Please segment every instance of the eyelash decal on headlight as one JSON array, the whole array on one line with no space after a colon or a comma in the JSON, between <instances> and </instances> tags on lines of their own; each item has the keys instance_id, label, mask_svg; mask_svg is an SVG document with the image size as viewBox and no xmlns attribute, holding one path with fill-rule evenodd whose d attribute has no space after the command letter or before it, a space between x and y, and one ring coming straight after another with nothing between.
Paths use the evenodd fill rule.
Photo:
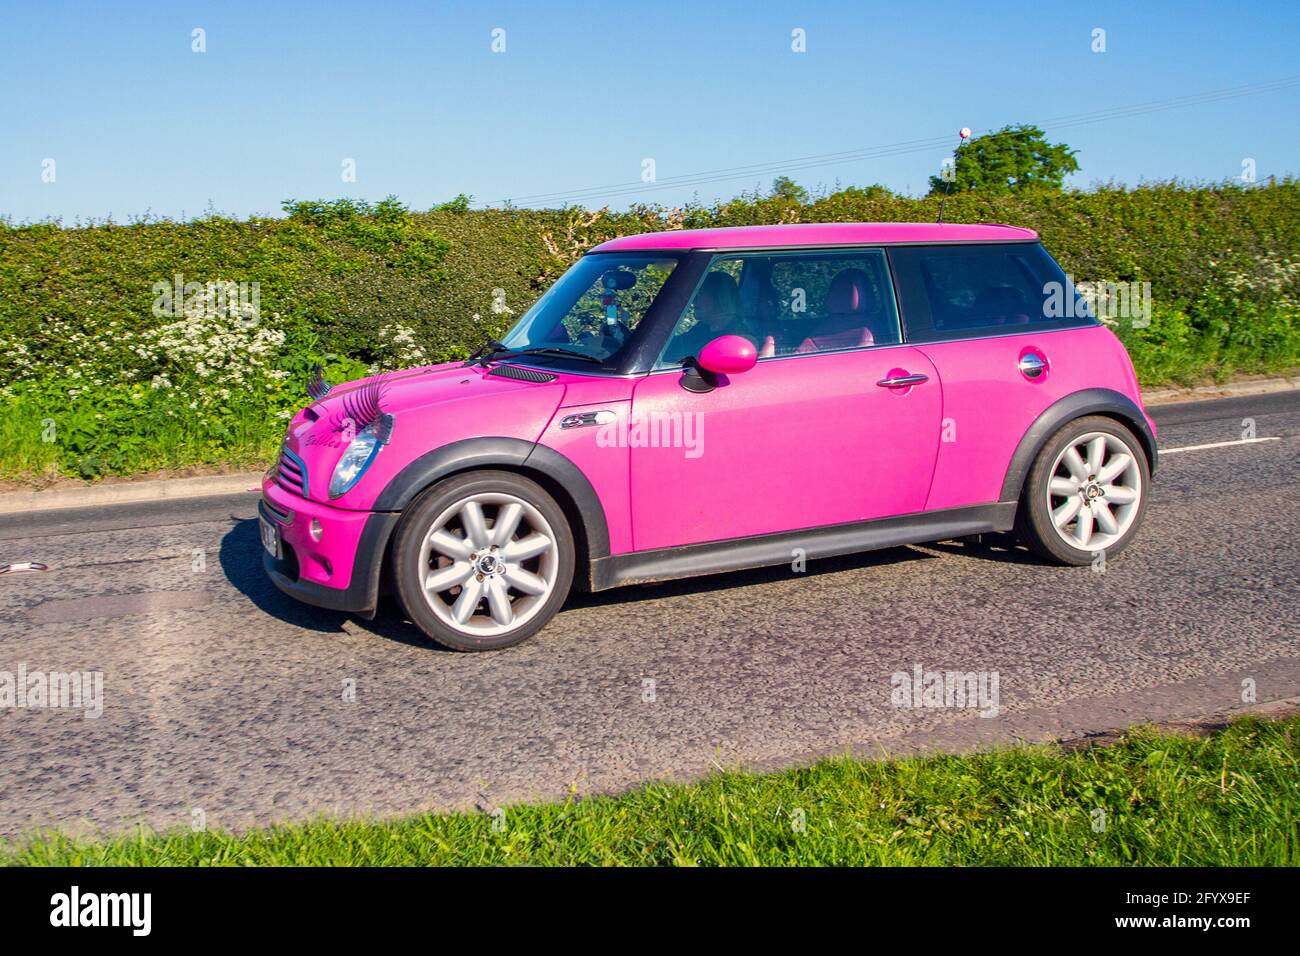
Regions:
<instances>
[{"instance_id":1,"label":"eyelash decal on headlight","mask_svg":"<svg viewBox=\"0 0 1300 956\"><path fill-rule=\"evenodd\" d=\"M324 379L322 366L317 365L313 371L313 375L307 386L307 393L314 403L325 397L332 388Z\"/></svg>"},{"instance_id":2,"label":"eyelash decal on headlight","mask_svg":"<svg viewBox=\"0 0 1300 956\"><path fill-rule=\"evenodd\" d=\"M336 431L343 432L350 428L354 433L377 423L377 436L382 444L387 444L392 428L392 416L383 411L382 402L388 386L387 377L381 375L343 397L341 410L332 416L331 423Z\"/></svg>"}]
</instances>

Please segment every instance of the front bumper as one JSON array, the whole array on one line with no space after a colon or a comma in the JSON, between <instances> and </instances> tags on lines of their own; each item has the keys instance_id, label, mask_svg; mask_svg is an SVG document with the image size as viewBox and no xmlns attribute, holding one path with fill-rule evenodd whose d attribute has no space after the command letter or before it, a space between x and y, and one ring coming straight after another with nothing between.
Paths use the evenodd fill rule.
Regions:
<instances>
[{"instance_id":1,"label":"front bumper","mask_svg":"<svg viewBox=\"0 0 1300 956\"><path fill-rule=\"evenodd\" d=\"M387 512L355 512L333 508L293 495L271 482L265 482L258 514L279 529L282 555L278 560L263 549L263 565L272 582L286 594L310 605L373 617L378 603L382 567L389 540L400 514ZM320 524L319 541L309 533L313 520Z\"/></svg>"}]
</instances>

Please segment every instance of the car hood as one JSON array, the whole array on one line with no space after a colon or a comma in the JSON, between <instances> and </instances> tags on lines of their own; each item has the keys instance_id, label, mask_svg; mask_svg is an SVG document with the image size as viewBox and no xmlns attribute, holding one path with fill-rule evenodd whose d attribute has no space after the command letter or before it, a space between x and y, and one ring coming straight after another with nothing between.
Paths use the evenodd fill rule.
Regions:
<instances>
[{"instance_id":1,"label":"car hood","mask_svg":"<svg viewBox=\"0 0 1300 956\"><path fill-rule=\"evenodd\" d=\"M487 378L482 374L487 370L476 367L465 367L463 363L449 363L398 371L333 385L324 397L304 408L304 414L322 419L346 414L346 400L372 383L381 383L382 395L381 405L384 411L395 414L491 389L498 377Z\"/></svg>"},{"instance_id":2,"label":"car hood","mask_svg":"<svg viewBox=\"0 0 1300 956\"><path fill-rule=\"evenodd\" d=\"M284 447L307 477L306 497L340 507L367 510L388 482L405 464L445 444L472 437L510 437L535 442L552 417L566 390L563 375L547 382L524 381L497 374L486 368L453 363L398 372L336 385L324 397L303 409L293 418L287 431ZM393 416L392 438L354 488L334 501L328 495L329 478L348 443L345 429L366 385L381 380L380 410Z\"/></svg>"}]
</instances>

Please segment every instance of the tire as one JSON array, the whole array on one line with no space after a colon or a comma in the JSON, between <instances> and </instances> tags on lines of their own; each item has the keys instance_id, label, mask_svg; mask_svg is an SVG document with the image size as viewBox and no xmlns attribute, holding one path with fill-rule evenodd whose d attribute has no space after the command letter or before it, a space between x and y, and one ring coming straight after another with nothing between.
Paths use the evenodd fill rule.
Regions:
<instances>
[{"instance_id":1,"label":"tire","mask_svg":"<svg viewBox=\"0 0 1300 956\"><path fill-rule=\"evenodd\" d=\"M1144 517L1150 481L1149 463L1138 439L1127 427L1106 416L1089 416L1066 423L1043 446L1032 465L1024 488L1017 517L1017 535L1038 555L1058 563L1075 566L1092 565L1101 554L1104 560L1118 555L1131 542ZM1079 457L1072 460L1071 450Z\"/></svg>"},{"instance_id":2,"label":"tire","mask_svg":"<svg viewBox=\"0 0 1300 956\"><path fill-rule=\"evenodd\" d=\"M517 474L503 471L478 471L451 477L433 486L409 506L398 527L394 540L393 574L399 600L409 617L424 634L443 646L460 651L498 650L525 641L548 623L566 599L573 579L575 550L572 532L561 508L538 484Z\"/></svg>"}]
</instances>

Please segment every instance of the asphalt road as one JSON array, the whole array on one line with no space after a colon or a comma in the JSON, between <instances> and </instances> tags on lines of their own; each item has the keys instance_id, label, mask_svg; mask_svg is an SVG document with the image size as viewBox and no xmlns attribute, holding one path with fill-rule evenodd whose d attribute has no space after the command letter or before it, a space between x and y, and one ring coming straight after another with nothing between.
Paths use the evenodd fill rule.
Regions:
<instances>
[{"instance_id":1,"label":"asphalt road","mask_svg":"<svg viewBox=\"0 0 1300 956\"><path fill-rule=\"evenodd\" d=\"M620 590L575 599L540 636L505 652L461 656L426 644L391 605L371 624L282 598L261 573L254 495L0 517L0 562L41 560L48 572L0 576L0 670L103 672L102 717L62 708L0 708L0 835L11 838L50 825L72 830L205 825L235 828L320 814L393 814L613 791L653 778L698 776L716 766L778 767L846 751L868 754L1078 735L1241 706L1244 686L1262 702L1300 695L1300 392L1158 408L1163 448L1236 441L1249 417L1258 436L1282 439L1165 455L1140 540L1104 571L1052 567L994 543L947 543L811 563L804 575L780 568ZM917 667L998 675L997 716L966 707L895 707L891 675Z\"/></svg>"}]
</instances>

